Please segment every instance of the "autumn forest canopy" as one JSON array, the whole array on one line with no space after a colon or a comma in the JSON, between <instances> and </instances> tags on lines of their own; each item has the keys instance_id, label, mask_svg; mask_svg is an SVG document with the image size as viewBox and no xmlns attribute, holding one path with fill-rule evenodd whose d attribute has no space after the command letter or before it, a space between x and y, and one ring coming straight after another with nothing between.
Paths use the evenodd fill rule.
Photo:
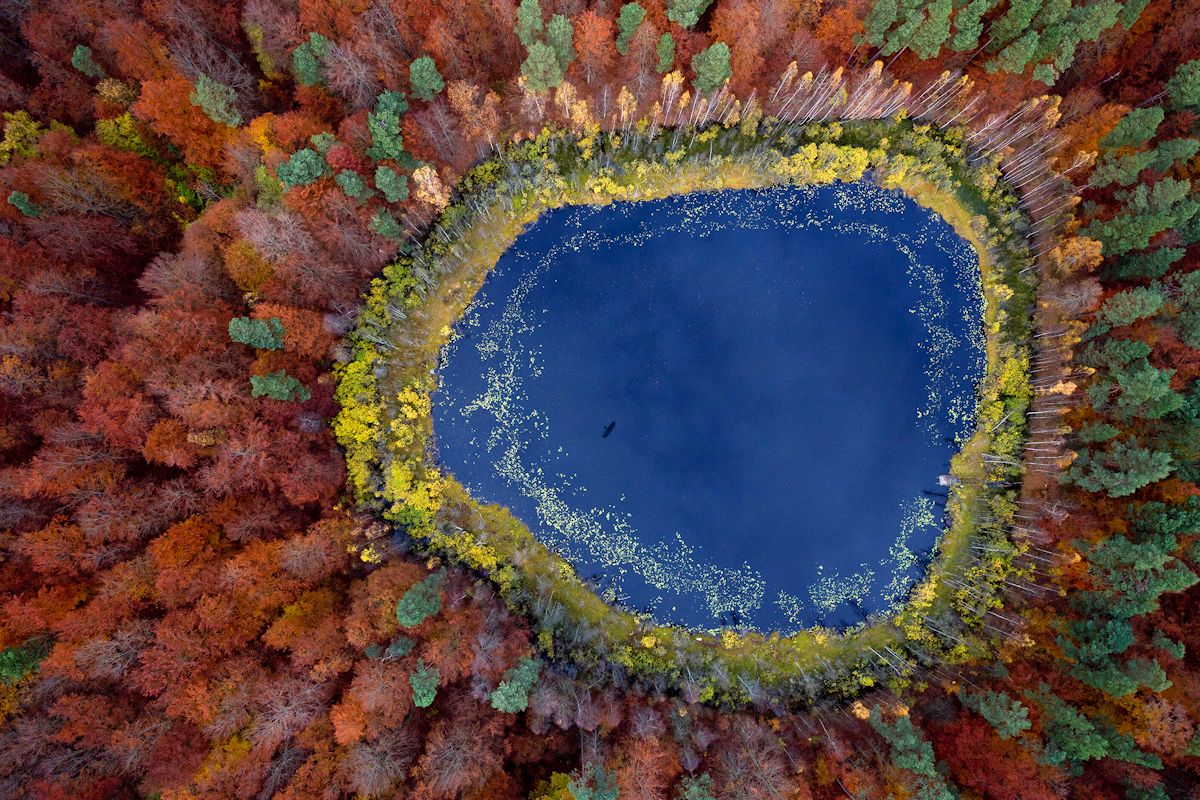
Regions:
<instances>
[{"instance_id":1,"label":"autumn forest canopy","mask_svg":"<svg viewBox=\"0 0 1200 800\"><path fill-rule=\"evenodd\" d=\"M0 798L415 798L419 800L1018 799L1183 800L1200 788L1200 197L1200 7L1190 0L531 0L32 2L0 7ZM983 363L940 497L946 528L887 613L864 613L857 624L765 633L737 623L691 630L620 603L504 507L483 505L437 460L433 424L439 360L491 270L539 217L744 190L803 199L783 217L803 220L826 192L854 191L869 211L900 201L918 206L973 249Z\"/></svg>"}]
</instances>

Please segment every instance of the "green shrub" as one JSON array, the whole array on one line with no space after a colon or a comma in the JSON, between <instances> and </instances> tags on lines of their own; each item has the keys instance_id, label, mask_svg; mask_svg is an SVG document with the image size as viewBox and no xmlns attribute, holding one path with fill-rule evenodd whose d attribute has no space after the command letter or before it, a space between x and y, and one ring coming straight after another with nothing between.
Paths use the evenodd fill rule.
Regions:
<instances>
[{"instance_id":1,"label":"green shrub","mask_svg":"<svg viewBox=\"0 0 1200 800\"><path fill-rule=\"evenodd\" d=\"M441 589L445 576L442 571L430 575L410 588L399 600L396 607L396 618L402 627L409 628L419 625L439 612L442 606Z\"/></svg>"},{"instance_id":2,"label":"green shrub","mask_svg":"<svg viewBox=\"0 0 1200 800\"><path fill-rule=\"evenodd\" d=\"M311 397L311 392L294 377L289 375L283 369L263 376L254 376L250 378L253 397L266 397L282 401L307 402Z\"/></svg>"},{"instance_id":3,"label":"green shrub","mask_svg":"<svg viewBox=\"0 0 1200 800\"><path fill-rule=\"evenodd\" d=\"M238 317L230 320L228 327L229 336L232 341L266 350L277 350L282 348L284 344L284 326L279 318L260 319L245 317Z\"/></svg>"}]
</instances>

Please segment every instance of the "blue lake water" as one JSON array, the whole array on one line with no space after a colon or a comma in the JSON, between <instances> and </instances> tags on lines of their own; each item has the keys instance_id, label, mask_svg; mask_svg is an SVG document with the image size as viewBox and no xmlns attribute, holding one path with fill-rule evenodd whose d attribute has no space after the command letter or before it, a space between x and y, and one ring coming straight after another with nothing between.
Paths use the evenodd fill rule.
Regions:
<instances>
[{"instance_id":1,"label":"blue lake water","mask_svg":"<svg viewBox=\"0 0 1200 800\"><path fill-rule=\"evenodd\" d=\"M708 628L735 623L766 631L852 624L903 599L945 525L939 477L972 425L975 389L983 368L982 305L975 252L940 218L895 191L859 184L689 194L659 201L570 208L544 214L500 260L445 350L433 409L438 458L478 499L507 506L611 600L652 612L657 620Z\"/></svg>"}]
</instances>

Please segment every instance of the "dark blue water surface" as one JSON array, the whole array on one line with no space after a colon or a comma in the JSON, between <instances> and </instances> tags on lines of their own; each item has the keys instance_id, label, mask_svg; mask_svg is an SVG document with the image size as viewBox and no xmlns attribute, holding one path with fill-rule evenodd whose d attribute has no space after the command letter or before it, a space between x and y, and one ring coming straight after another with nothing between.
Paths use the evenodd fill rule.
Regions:
<instances>
[{"instance_id":1,"label":"dark blue water surface","mask_svg":"<svg viewBox=\"0 0 1200 800\"><path fill-rule=\"evenodd\" d=\"M897 193L865 184L693 194L657 201L547 212L501 259L444 354L434 412L438 457L479 500L504 504L612 598L668 621L707 628L734 621L767 630L850 623L902 600L944 525L938 483L959 440L970 433L975 386L982 371L981 303L975 254L944 221Z\"/></svg>"}]
</instances>

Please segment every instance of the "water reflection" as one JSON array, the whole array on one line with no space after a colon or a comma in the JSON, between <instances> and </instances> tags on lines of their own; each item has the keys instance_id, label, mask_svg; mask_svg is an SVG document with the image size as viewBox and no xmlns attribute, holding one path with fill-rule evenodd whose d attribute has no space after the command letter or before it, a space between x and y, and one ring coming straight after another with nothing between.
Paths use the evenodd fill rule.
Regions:
<instances>
[{"instance_id":1,"label":"water reflection","mask_svg":"<svg viewBox=\"0 0 1200 800\"><path fill-rule=\"evenodd\" d=\"M434 413L439 458L478 498L506 505L610 598L652 612L661 620L700 626L743 623L764 630L853 623L902 599L941 533L944 492L937 485L959 440L969 435L975 385L983 370L982 305L975 254L944 221L899 194L865 184L697 194L644 203L566 209L543 215L502 258L444 356Z\"/></svg>"}]
</instances>

